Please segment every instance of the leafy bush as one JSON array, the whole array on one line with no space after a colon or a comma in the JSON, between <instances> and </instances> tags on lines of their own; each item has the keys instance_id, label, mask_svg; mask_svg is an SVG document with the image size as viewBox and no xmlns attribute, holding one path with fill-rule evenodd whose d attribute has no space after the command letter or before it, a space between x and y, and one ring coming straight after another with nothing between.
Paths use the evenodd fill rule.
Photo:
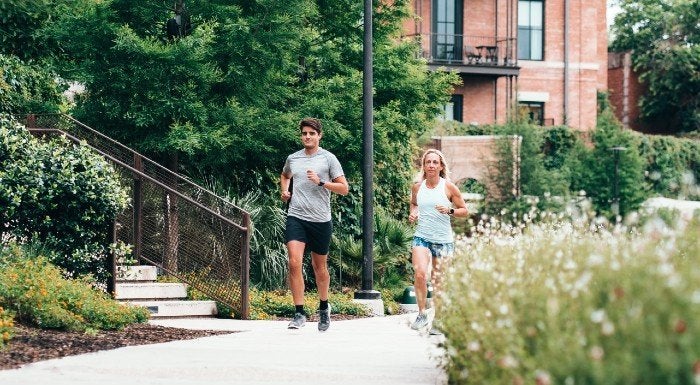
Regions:
<instances>
[{"instance_id":1,"label":"leafy bush","mask_svg":"<svg viewBox=\"0 0 700 385\"><path fill-rule=\"evenodd\" d=\"M19 320L42 328L78 330L95 329L120 329L129 324L146 321L149 316L148 309L124 305L111 299L103 292L93 287L87 279L72 280L64 278L63 272L41 255L28 255L16 245L3 246L0 252L0 306L13 311Z\"/></svg>"},{"instance_id":2,"label":"leafy bush","mask_svg":"<svg viewBox=\"0 0 700 385\"><path fill-rule=\"evenodd\" d=\"M12 313L0 306L0 350L10 341L14 334L14 316Z\"/></svg>"},{"instance_id":3,"label":"leafy bush","mask_svg":"<svg viewBox=\"0 0 700 385\"><path fill-rule=\"evenodd\" d=\"M410 243L412 239L413 231L407 223L391 216L382 210L378 210L375 214L375 226L373 252L373 280L378 286L385 287L399 286L404 287L407 279L411 279ZM342 286L359 287L362 279L363 251L361 234L356 236L348 234L334 235L331 244L331 249L329 255L329 269L332 275L332 281L338 282L342 279Z\"/></svg>"},{"instance_id":4,"label":"leafy bush","mask_svg":"<svg viewBox=\"0 0 700 385\"><path fill-rule=\"evenodd\" d=\"M62 103L61 88L66 89L65 85L61 85L56 82L56 76L37 64L26 64L14 56L0 53L0 113L20 114L58 112ZM23 51L28 47L22 47ZM6 9L1 12L5 14Z\"/></svg>"},{"instance_id":5,"label":"leafy bush","mask_svg":"<svg viewBox=\"0 0 700 385\"><path fill-rule=\"evenodd\" d=\"M700 180L700 141L666 136L639 135L640 147L640 153L646 162L645 175L652 193L671 198L695 200L700 200L700 191L696 183Z\"/></svg>"},{"instance_id":6,"label":"leafy bush","mask_svg":"<svg viewBox=\"0 0 700 385\"><path fill-rule=\"evenodd\" d=\"M262 291L253 289L251 292L251 319L272 319L278 317L292 317L295 312L295 308L290 291ZM353 302L351 294L339 293L329 293L329 303L334 314L346 314L351 315L366 316L370 315L370 311L363 305ZM305 295L304 309L307 314L313 314L317 312L319 300L316 292L307 292Z\"/></svg>"},{"instance_id":7,"label":"leafy bush","mask_svg":"<svg viewBox=\"0 0 700 385\"><path fill-rule=\"evenodd\" d=\"M106 161L85 145L75 145L62 138L44 142L32 137L22 126L6 117L0 117L0 206L4 208L0 214L0 233L20 239L39 239L56 252L45 256L72 275L91 274L102 281L109 273L103 268L106 251L108 227L118 213L125 208L128 200L126 192L119 184L115 171Z\"/></svg>"},{"instance_id":8,"label":"leafy bush","mask_svg":"<svg viewBox=\"0 0 700 385\"><path fill-rule=\"evenodd\" d=\"M644 176L644 163L639 153L639 147L637 139L632 132L622 129L621 125L615 119L610 110L602 112L599 117L596 129L592 132L593 149L580 146L574 150L569 158L568 166L572 173L571 187L573 191L585 191L586 195L591 198L597 213L611 217L613 212L612 205L615 198L615 182L618 186L619 212L623 216L638 209L648 195L648 188L645 183ZM612 151L617 147L622 147L622 151Z\"/></svg>"},{"instance_id":9,"label":"leafy bush","mask_svg":"<svg viewBox=\"0 0 700 385\"><path fill-rule=\"evenodd\" d=\"M511 229L492 227L488 236L472 238L470 247L462 247L447 274L445 289L439 297L444 309L441 324L446 336L444 364L451 383L498 384L696 384L700 359L700 246L697 235L700 231L700 221L697 216L691 223L677 222L671 228L658 219L646 219L640 229L602 226L606 221L554 222L531 225L522 233L517 226Z\"/></svg>"},{"instance_id":10,"label":"leafy bush","mask_svg":"<svg viewBox=\"0 0 700 385\"><path fill-rule=\"evenodd\" d=\"M282 209L276 191L274 197L265 196L259 191L251 191L239 197L229 188L224 188L222 184L215 181L205 181L206 185L220 196L249 213L252 227L250 243L250 280L252 285L260 288L273 290L286 287L287 282L288 260L284 237L285 215Z\"/></svg>"}]
</instances>

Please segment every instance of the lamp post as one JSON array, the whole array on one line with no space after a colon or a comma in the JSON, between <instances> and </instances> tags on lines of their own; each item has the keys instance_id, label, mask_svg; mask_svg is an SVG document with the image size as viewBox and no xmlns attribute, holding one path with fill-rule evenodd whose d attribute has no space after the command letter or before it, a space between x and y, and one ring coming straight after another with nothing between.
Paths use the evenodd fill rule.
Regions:
<instances>
[{"instance_id":1,"label":"lamp post","mask_svg":"<svg viewBox=\"0 0 700 385\"><path fill-rule=\"evenodd\" d=\"M614 169L613 192L613 196L611 208L612 212L615 216L617 222L619 217L620 212L619 201L619 170L620 156L620 152L626 150L626 147L617 146L610 149L613 151L614 157Z\"/></svg>"},{"instance_id":2,"label":"lamp post","mask_svg":"<svg viewBox=\"0 0 700 385\"><path fill-rule=\"evenodd\" d=\"M373 242L374 234L373 227L374 223L373 206L373 87L372 28L373 11L372 0L364 0L364 27L363 50L363 164L362 168L363 182L363 217L362 221L363 233L363 254L362 277L362 288L353 295L356 300L377 300L381 298L381 294L373 289Z\"/></svg>"}]
</instances>

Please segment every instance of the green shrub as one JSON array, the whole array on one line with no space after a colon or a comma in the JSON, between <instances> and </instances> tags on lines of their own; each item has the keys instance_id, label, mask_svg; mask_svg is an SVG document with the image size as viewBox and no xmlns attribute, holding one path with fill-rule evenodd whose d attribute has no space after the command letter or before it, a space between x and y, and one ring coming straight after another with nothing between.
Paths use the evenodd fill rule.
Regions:
<instances>
[{"instance_id":1,"label":"green shrub","mask_svg":"<svg viewBox=\"0 0 700 385\"><path fill-rule=\"evenodd\" d=\"M251 319L271 319L279 317L293 317L295 312L295 308L290 291L262 291L253 289L251 292ZM370 315L370 311L363 305L352 301L352 295L349 293L329 293L329 302L332 307L333 314L342 314L362 316L366 316ZM304 309L307 314L313 314L317 312L319 300L317 293L308 291L305 295Z\"/></svg>"},{"instance_id":2,"label":"green shrub","mask_svg":"<svg viewBox=\"0 0 700 385\"><path fill-rule=\"evenodd\" d=\"M586 195L593 201L595 212L612 218L612 204L615 198L615 185L617 180L619 205L619 213L623 216L638 209L643 201L649 196L648 189L644 179L644 162L640 155L638 139L633 133L627 130L623 130L610 111L602 113L599 117L596 129L592 132L592 139L594 148L590 149L580 146L573 152L568 163L572 178L571 187L573 191L585 191ZM619 156L616 161L615 147L621 147L625 149L618 152Z\"/></svg>"},{"instance_id":3,"label":"green shrub","mask_svg":"<svg viewBox=\"0 0 700 385\"><path fill-rule=\"evenodd\" d=\"M20 114L58 112L65 102L61 94L62 90L68 88L63 84L56 83L57 77L46 69L48 67L35 64L26 64L13 55L0 54L0 113ZM4 7L3 14L8 10ZM3 33L8 31L3 27Z\"/></svg>"},{"instance_id":4,"label":"green shrub","mask_svg":"<svg viewBox=\"0 0 700 385\"><path fill-rule=\"evenodd\" d=\"M12 313L0 306L0 349L2 349L10 340L14 335L14 316Z\"/></svg>"},{"instance_id":5,"label":"green shrub","mask_svg":"<svg viewBox=\"0 0 700 385\"><path fill-rule=\"evenodd\" d=\"M647 219L639 229L615 227L610 230L601 225L605 221L530 224L524 232L492 231L489 236L474 238L469 246L461 249L448 272L444 292L438 298L444 305L442 324L446 336L444 365L451 383L498 384L697 384L697 368L700 363L700 246L697 235L700 231L700 222L697 217L691 223L677 222L671 228L661 220Z\"/></svg>"},{"instance_id":6,"label":"green shrub","mask_svg":"<svg viewBox=\"0 0 700 385\"><path fill-rule=\"evenodd\" d=\"M645 176L653 194L671 198L695 200L700 200L700 190L697 183L700 179L700 141L666 136L639 135L640 153L645 160Z\"/></svg>"},{"instance_id":7,"label":"green shrub","mask_svg":"<svg viewBox=\"0 0 700 385\"><path fill-rule=\"evenodd\" d=\"M385 287L399 286L404 287L407 280L411 280L411 264L410 253L413 231L408 223L393 217L382 210L377 210L375 214L375 230L373 240L373 280L378 286ZM329 269L332 275L331 284L337 282L347 287L359 287L362 279L362 266L364 258L362 247L362 235L341 234L333 236L329 256Z\"/></svg>"},{"instance_id":8,"label":"green shrub","mask_svg":"<svg viewBox=\"0 0 700 385\"><path fill-rule=\"evenodd\" d=\"M107 235L109 225L128 202L126 191L120 186L115 171L105 160L85 145L75 145L61 138L46 142L33 138L22 126L6 117L0 116L0 207L4 207L0 214L0 235L11 236L21 239L39 239L49 248L57 252L45 256L74 276L90 274L102 281L109 275L103 266L107 250Z\"/></svg>"},{"instance_id":9,"label":"green shrub","mask_svg":"<svg viewBox=\"0 0 700 385\"><path fill-rule=\"evenodd\" d=\"M18 246L4 246L0 254L0 305L14 312L19 320L42 328L75 330L98 329L120 329L129 324L146 321L150 315L145 308L127 306L111 299L102 291L97 289L86 279L73 280L64 278L63 272L42 256L25 256Z\"/></svg>"}]
</instances>

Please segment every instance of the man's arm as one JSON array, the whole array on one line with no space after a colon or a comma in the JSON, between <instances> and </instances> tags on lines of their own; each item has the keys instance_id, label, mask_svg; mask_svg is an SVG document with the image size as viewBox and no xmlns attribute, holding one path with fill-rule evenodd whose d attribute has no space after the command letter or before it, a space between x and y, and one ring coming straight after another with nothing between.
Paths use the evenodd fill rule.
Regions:
<instances>
[{"instance_id":1,"label":"man's arm","mask_svg":"<svg viewBox=\"0 0 700 385\"><path fill-rule=\"evenodd\" d=\"M334 179L330 182L323 183L325 184L322 186L332 192L345 196L349 193L349 186L345 176L339 176Z\"/></svg>"},{"instance_id":2,"label":"man's arm","mask_svg":"<svg viewBox=\"0 0 700 385\"><path fill-rule=\"evenodd\" d=\"M281 197L281 198L285 203L289 200L291 196L291 192L289 190L290 180L291 182L291 177L287 176L283 172L280 177Z\"/></svg>"}]
</instances>

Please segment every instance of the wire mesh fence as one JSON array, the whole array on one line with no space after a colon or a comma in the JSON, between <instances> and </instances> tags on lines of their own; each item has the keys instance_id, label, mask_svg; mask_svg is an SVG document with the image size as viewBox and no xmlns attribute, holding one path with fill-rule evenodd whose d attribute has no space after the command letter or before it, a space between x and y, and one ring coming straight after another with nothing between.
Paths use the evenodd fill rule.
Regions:
<instances>
[{"instance_id":1,"label":"wire mesh fence","mask_svg":"<svg viewBox=\"0 0 700 385\"><path fill-rule=\"evenodd\" d=\"M128 189L131 197L129 207L115 219L115 240L133 245L133 257L144 263L151 264L184 282L208 296L231 307L239 318L249 318L249 261L250 217L247 212L182 176L66 115L61 114L29 115L24 123L34 134L53 135L63 135L76 142L84 141L114 165L124 187Z\"/></svg>"}]
</instances>

